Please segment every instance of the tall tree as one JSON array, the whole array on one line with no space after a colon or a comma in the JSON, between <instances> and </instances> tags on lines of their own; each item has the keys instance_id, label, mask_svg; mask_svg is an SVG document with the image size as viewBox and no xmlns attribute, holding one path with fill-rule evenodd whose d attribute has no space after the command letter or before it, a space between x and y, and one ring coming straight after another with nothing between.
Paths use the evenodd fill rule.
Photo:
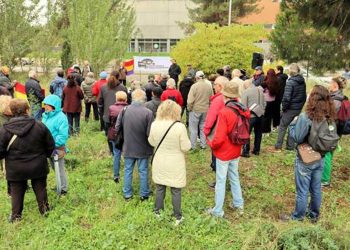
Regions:
<instances>
[{"instance_id":1,"label":"tall tree","mask_svg":"<svg viewBox=\"0 0 350 250\"><path fill-rule=\"evenodd\" d=\"M70 0L68 6L68 18L69 25L67 29L67 37L72 49L73 57L80 61L85 60L89 60L93 67L98 71L104 68L112 59L122 57L126 50L129 44L134 27L135 15L132 7L122 0L99 1L93 0Z\"/></svg>"},{"instance_id":2,"label":"tall tree","mask_svg":"<svg viewBox=\"0 0 350 250\"><path fill-rule=\"evenodd\" d=\"M296 12L294 10L284 9L282 13L278 16L276 25L270 36L273 46L272 48L277 57L291 62L305 61L312 69L315 72L321 73L327 70L333 70L345 66L345 61L349 56L349 49L343 37L339 35L335 28L329 28L325 30L316 29L311 22L306 22L300 19Z\"/></svg>"},{"instance_id":3,"label":"tall tree","mask_svg":"<svg viewBox=\"0 0 350 250\"><path fill-rule=\"evenodd\" d=\"M180 23L180 26L184 28L187 33L192 33L194 30L194 23L201 22L211 24L218 24L221 26L228 24L229 0L191 0L196 4L195 8L189 10L190 23ZM236 22L237 18L239 18L251 13L252 12L257 10L257 0L232 0L232 23Z\"/></svg>"},{"instance_id":4,"label":"tall tree","mask_svg":"<svg viewBox=\"0 0 350 250\"><path fill-rule=\"evenodd\" d=\"M0 0L0 40L1 38L0 55L1 63L7 65L12 68L16 65L17 61L30 52L32 42L35 35L35 29L33 25L37 22L40 9L37 8L39 0L25 1L27 0Z\"/></svg>"},{"instance_id":5,"label":"tall tree","mask_svg":"<svg viewBox=\"0 0 350 250\"><path fill-rule=\"evenodd\" d=\"M339 34L348 38L350 38L350 0L310 0L306 1L296 0L283 0L283 5L287 8L295 10L298 15L303 21L312 22L316 27L327 28L334 28L338 30Z\"/></svg>"}]
</instances>

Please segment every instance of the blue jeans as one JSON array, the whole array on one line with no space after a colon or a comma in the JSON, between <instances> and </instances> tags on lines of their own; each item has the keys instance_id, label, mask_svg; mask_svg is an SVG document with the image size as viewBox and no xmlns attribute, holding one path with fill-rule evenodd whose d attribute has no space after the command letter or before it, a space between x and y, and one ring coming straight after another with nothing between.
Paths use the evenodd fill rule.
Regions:
<instances>
[{"instance_id":1,"label":"blue jeans","mask_svg":"<svg viewBox=\"0 0 350 250\"><path fill-rule=\"evenodd\" d=\"M321 186L321 179L323 170L324 160L323 158L318 162L308 166L304 164L297 155L295 162L295 173L296 195L296 204L295 209L291 216L292 220L303 220L305 215L311 219L317 219L319 216L322 197ZM308 207L308 196L310 192L310 202Z\"/></svg>"},{"instance_id":2,"label":"blue jeans","mask_svg":"<svg viewBox=\"0 0 350 250\"><path fill-rule=\"evenodd\" d=\"M133 196L132 183L133 172L134 166L137 160L140 182L140 197L148 197L149 195L148 174L148 158L130 158L124 157L124 183L123 188L124 198L129 198Z\"/></svg>"},{"instance_id":3,"label":"blue jeans","mask_svg":"<svg viewBox=\"0 0 350 250\"><path fill-rule=\"evenodd\" d=\"M223 206L225 197L226 185L226 179L228 174L230 183L233 200L233 206L237 208L243 208L244 204L244 200L243 200L239 177L238 168L239 158L233 160L227 161L222 161L217 158L216 161L216 175L215 198L215 206L212 211L215 216L221 217L224 215Z\"/></svg>"},{"instance_id":4,"label":"blue jeans","mask_svg":"<svg viewBox=\"0 0 350 250\"><path fill-rule=\"evenodd\" d=\"M114 178L119 178L120 163L121 155L121 150L117 149L115 146L115 142L113 141L108 141L112 144L113 150L113 166L114 174Z\"/></svg>"}]
</instances>

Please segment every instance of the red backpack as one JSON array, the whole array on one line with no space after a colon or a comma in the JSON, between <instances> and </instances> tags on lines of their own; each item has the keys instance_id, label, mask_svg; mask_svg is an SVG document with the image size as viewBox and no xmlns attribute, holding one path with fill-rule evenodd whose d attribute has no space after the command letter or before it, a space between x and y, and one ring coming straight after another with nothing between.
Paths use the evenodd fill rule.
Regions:
<instances>
[{"instance_id":1,"label":"red backpack","mask_svg":"<svg viewBox=\"0 0 350 250\"><path fill-rule=\"evenodd\" d=\"M346 98L341 102L341 106L338 112L337 117L338 115L337 126L337 130L338 134L342 135L346 135L350 134L350 101Z\"/></svg>"},{"instance_id":2,"label":"red backpack","mask_svg":"<svg viewBox=\"0 0 350 250\"><path fill-rule=\"evenodd\" d=\"M226 103L226 107L227 107L234 112L237 116L237 122L230 133L229 136L230 141L234 144L240 145L244 145L248 143L250 140L250 121L249 123L250 115L250 111L242 104L238 102L234 101L230 101Z\"/></svg>"}]
</instances>

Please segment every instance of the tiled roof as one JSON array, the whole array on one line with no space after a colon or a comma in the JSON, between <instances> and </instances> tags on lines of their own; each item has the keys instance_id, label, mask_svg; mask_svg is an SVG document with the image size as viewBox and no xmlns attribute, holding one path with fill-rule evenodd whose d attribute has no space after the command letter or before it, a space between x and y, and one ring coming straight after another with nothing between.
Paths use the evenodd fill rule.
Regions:
<instances>
[{"instance_id":1,"label":"tiled roof","mask_svg":"<svg viewBox=\"0 0 350 250\"><path fill-rule=\"evenodd\" d=\"M258 5L258 9L256 12L242 18L238 20L239 23L244 24L275 24L276 22L276 18L280 11L280 1L276 0L261 0L257 3Z\"/></svg>"}]
</instances>

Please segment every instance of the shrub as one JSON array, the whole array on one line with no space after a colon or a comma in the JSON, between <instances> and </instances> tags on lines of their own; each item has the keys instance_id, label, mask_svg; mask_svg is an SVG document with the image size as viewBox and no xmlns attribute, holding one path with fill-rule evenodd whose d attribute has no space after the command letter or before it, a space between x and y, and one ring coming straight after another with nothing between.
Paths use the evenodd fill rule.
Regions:
<instances>
[{"instance_id":1,"label":"shrub","mask_svg":"<svg viewBox=\"0 0 350 250\"><path fill-rule=\"evenodd\" d=\"M237 68L239 69L244 68L248 71L251 67L252 53L261 51L262 50L253 44L255 42L265 38L267 35L262 26L255 25L251 26L234 25L222 27L214 24L210 24L196 23L196 31L193 35L178 42L171 52L171 56L176 59L178 64L184 69L187 64L191 64L195 68L203 71L208 74L216 72L216 69L225 65L230 65L232 69Z\"/></svg>"}]
</instances>

